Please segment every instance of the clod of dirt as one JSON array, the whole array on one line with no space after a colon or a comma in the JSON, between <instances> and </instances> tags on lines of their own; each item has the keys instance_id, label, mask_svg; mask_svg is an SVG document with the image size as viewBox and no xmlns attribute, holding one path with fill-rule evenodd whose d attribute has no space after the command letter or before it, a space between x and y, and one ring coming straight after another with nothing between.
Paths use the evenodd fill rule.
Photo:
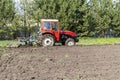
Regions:
<instances>
[{"instance_id":1,"label":"clod of dirt","mask_svg":"<svg viewBox=\"0 0 120 80\"><path fill-rule=\"evenodd\" d=\"M34 78L36 77L31 77L32 80L36 79Z\"/></svg>"},{"instance_id":2,"label":"clod of dirt","mask_svg":"<svg viewBox=\"0 0 120 80\"><path fill-rule=\"evenodd\" d=\"M49 61L55 62L55 60L53 59L49 59Z\"/></svg>"}]
</instances>

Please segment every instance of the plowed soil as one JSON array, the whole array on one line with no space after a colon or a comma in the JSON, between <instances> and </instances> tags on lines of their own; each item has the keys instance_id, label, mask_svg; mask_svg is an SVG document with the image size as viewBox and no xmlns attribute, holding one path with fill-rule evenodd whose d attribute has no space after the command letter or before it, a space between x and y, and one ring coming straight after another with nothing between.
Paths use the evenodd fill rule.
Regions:
<instances>
[{"instance_id":1,"label":"plowed soil","mask_svg":"<svg viewBox=\"0 0 120 80\"><path fill-rule=\"evenodd\" d=\"M6 49L1 51L0 66L0 80L120 80L120 45L107 45L103 46L78 46L70 47L64 46L44 47L31 47L13 48L6 48Z\"/></svg>"}]
</instances>

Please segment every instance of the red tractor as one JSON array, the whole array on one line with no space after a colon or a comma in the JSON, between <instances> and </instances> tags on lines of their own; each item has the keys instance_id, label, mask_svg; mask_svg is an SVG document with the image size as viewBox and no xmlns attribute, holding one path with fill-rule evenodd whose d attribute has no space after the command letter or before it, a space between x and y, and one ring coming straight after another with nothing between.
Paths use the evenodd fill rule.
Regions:
<instances>
[{"instance_id":1,"label":"red tractor","mask_svg":"<svg viewBox=\"0 0 120 80\"><path fill-rule=\"evenodd\" d=\"M71 31L65 30L60 30L60 25L58 20L54 19L42 19L41 22L41 26L39 30L39 37L37 41L37 44L44 46L52 46L56 43L62 43L62 45L72 46L75 45L76 42L78 42L78 40L76 36L76 33Z\"/></svg>"}]
</instances>

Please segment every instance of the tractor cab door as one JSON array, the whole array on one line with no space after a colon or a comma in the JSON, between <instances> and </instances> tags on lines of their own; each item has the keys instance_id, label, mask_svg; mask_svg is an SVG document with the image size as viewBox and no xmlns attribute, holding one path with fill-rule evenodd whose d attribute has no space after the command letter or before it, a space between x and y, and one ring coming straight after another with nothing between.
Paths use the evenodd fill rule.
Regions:
<instances>
[{"instance_id":1,"label":"tractor cab door","mask_svg":"<svg viewBox=\"0 0 120 80\"><path fill-rule=\"evenodd\" d=\"M56 41L59 41L60 39L60 33L59 26L59 22L52 22L52 29L54 36L55 34Z\"/></svg>"}]
</instances>

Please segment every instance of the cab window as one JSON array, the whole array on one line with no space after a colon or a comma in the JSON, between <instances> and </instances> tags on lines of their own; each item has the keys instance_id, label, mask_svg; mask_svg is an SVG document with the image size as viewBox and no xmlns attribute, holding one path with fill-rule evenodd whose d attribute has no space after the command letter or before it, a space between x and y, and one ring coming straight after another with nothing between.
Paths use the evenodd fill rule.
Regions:
<instances>
[{"instance_id":1,"label":"cab window","mask_svg":"<svg viewBox=\"0 0 120 80\"><path fill-rule=\"evenodd\" d=\"M53 22L52 25L52 30L58 30L58 23L57 22Z\"/></svg>"},{"instance_id":2,"label":"cab window","mask_svg":"<svg viewBox=\"0 0 120 80\"><path fill-rule=\"evenodd\" d=\"M46 30L50 30L50 22L44 22L44 29Z\"/></svg>"}]
</instances>

